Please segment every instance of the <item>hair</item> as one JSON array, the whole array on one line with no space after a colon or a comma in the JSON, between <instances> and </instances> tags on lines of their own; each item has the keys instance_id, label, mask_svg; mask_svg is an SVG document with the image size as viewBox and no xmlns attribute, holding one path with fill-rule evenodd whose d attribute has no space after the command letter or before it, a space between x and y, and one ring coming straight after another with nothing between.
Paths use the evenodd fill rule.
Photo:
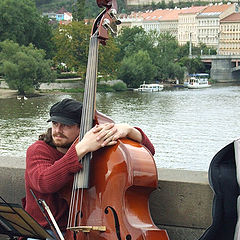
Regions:
<instances>
[{"instance_id":1,"label":"hair","mask_svg":"<svg viewBox=\"0 0 240 240\"><path fill-rule=\"evenodd\" d=\"M42 140L43 141L49 145L55 148L56 148L56 147L53 141L52 134L52 128L48 128L46 133L44 133L40 135L39 134L38 140ZM77 124L79 127L80 129L80 124Z\"/></svg>"},{"instance_id":2,"label":"hair","mask_svg":"<svg viewBox=\"0 0 240 240\"><path fill-rule=\"evenodd\" d=\"M38 140L42 140L43 141L49 145L55 148L56 148L56 147L53 142L52 135L52 128L48 128L47 132L40 135L39 136Z\"/></svg>"}]
</instances>

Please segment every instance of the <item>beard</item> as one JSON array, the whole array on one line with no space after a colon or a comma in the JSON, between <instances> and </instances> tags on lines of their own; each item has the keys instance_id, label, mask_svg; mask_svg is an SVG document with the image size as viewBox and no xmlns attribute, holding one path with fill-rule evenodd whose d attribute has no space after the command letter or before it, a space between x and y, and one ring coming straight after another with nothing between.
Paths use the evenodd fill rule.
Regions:
<instances>
[{"instance_id":1,"label":"beard","mask_svg":"<svg viewBox=\"0 0 240 240\"><path fill-rule=\"evenodd\" d=\"M55 147L65 148L66 149L71 148L69 147L73 144L73 140L72 142L67 142L65 141L64 143L58 142L57 143L54 139L55 136L59 136L59 134L55 135L55 133L52 138L53 144ZM67 140L68 139L65 135L61 134L60 135L62 138Z\"/></svg>"},{"instance_id":2,"label":"beard","mask_svg":"<svg viewBox=\"0 0 240 240\"><path fill-rule=\"evenodd\" d=\"M69 143L63 143L65 144L57 143L53 140L53 143L55 147L59 147L67 149L71 147L69 146L71 146L73 142Z\"/></svg>"}]
</instances>

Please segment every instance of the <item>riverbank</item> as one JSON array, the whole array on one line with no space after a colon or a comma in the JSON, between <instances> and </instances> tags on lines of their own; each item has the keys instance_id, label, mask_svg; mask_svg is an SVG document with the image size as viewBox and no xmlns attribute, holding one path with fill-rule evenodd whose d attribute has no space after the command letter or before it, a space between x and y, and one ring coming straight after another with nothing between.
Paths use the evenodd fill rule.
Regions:
<instances>
[{"instance_id":1,"label":"riverbank","mask_svg":"<svg viewBox=\"0 0 240 240\"><path fill-rule=\"evenodd\" d=\"M0 99L9 98L13 98L17 97L17 90L3 89L0 88Z\"/></svg>"},{"instance_id":2,"label":"riverbank","mask_svg":"<svg viewBox=\"0 0 240 240\"><path fill-rule=\"evenodd\" d=\"M48 94L51 93L61 92L66 93L75 93L84 92L84 85L82 81L79 81L79 77L78 79L57 79L56 82L48 83L41 83L39 89L34 92L36 93L30 94L26 94L27 97L31 97L40 95L46 93ZM97 91L98 92L107 92L124 91L128 90L126 84L121 80L102 81L98 82ZM0 77L0 87L1 93L0 91L1 98L7 98L16 97L17 95L17 91L9 89L7 83L3 80Z\"/></svg>"},{"instance_id":3,"label":"riverbank","mask_svg":"<svg viewBox=\"0 0 240 240\"><path fill-rule=\"evenodd\" d=\"M51 92L55 93L57 92L61 92L60 89L65 89L61 91L64 92L73 92L71 93L77 92L72 89L74 89L72 85L71 86L71 89L68 89L68 85L70 85L71 84L65 83L65 85L62 83L52 83L52 85L47 84L43 84L41 90L46 93L50 94ZM18 94L17 90L11 90L7 88L0 88L0 99L9 98L16 98ZM183 85L179 84L178 85L174 84L164 84L164 87L167 88L179 87L183 87ZM77 85L78 85L78 83L74 83ZM77 87L76 89L79 91L79 90ZM67 89L66 87L67 85ZM131 90L130 88L129 90ZM38 94L40 94L39 92Z\"/></svg>"}]
</instances>

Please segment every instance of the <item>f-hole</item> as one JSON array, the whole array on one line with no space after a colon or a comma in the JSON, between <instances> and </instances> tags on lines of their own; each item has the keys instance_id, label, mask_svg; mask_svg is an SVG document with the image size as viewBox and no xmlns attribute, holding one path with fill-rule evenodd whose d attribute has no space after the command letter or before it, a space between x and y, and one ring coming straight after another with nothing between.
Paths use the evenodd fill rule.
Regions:
<instances>
[{"instance_id":1,"label":"f-hole","mask_svg":"<svg viewBox=\"0 0 240 240\"><path fill-rule=\"evenodd\" d=\"M126 240L131 240L132 238L130 234L129 233L126 237Z\"/></svg>"},{"instance_id":2,"label":"f-hole","mask_svg":"<svg viewBox=\"0 0 240 240\"><path fill-rule=\"evenodd\" d=\"M108 214L109 212L108 208L109 209L112 211L114 218L115 223L115 227L116 233L118 240L121 240L120 227L118 216L115 210L115 209L110 206L107 206L105 209L105 214Z\"/></svg>"}]
</instances>

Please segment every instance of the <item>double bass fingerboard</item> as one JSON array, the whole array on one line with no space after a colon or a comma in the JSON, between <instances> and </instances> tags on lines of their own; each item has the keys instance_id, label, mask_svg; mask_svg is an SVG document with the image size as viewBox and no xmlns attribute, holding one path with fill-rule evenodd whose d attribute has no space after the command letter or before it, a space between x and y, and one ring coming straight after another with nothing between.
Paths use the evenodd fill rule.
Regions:
<instances>
[{"instance_id":1,"label":"double bass fingerboard","mask_svg":"<svg viewBox=\"0 0 240 240\"><path fill-rule=\"evenodd\" d=\"M79 141L83 138L87 131L89 131L93 126L93 122L96 106L96 97L97 79L98 47L99 42L96 32L90 39L89 50L87 70L83 102L82 116L81 119L80 134ZM75 175L75 188L89 188L89 174L91 157L92 153L88 153L79 161L82 163L83 167L82 171Z\"/></svg>"}]
</instances>

